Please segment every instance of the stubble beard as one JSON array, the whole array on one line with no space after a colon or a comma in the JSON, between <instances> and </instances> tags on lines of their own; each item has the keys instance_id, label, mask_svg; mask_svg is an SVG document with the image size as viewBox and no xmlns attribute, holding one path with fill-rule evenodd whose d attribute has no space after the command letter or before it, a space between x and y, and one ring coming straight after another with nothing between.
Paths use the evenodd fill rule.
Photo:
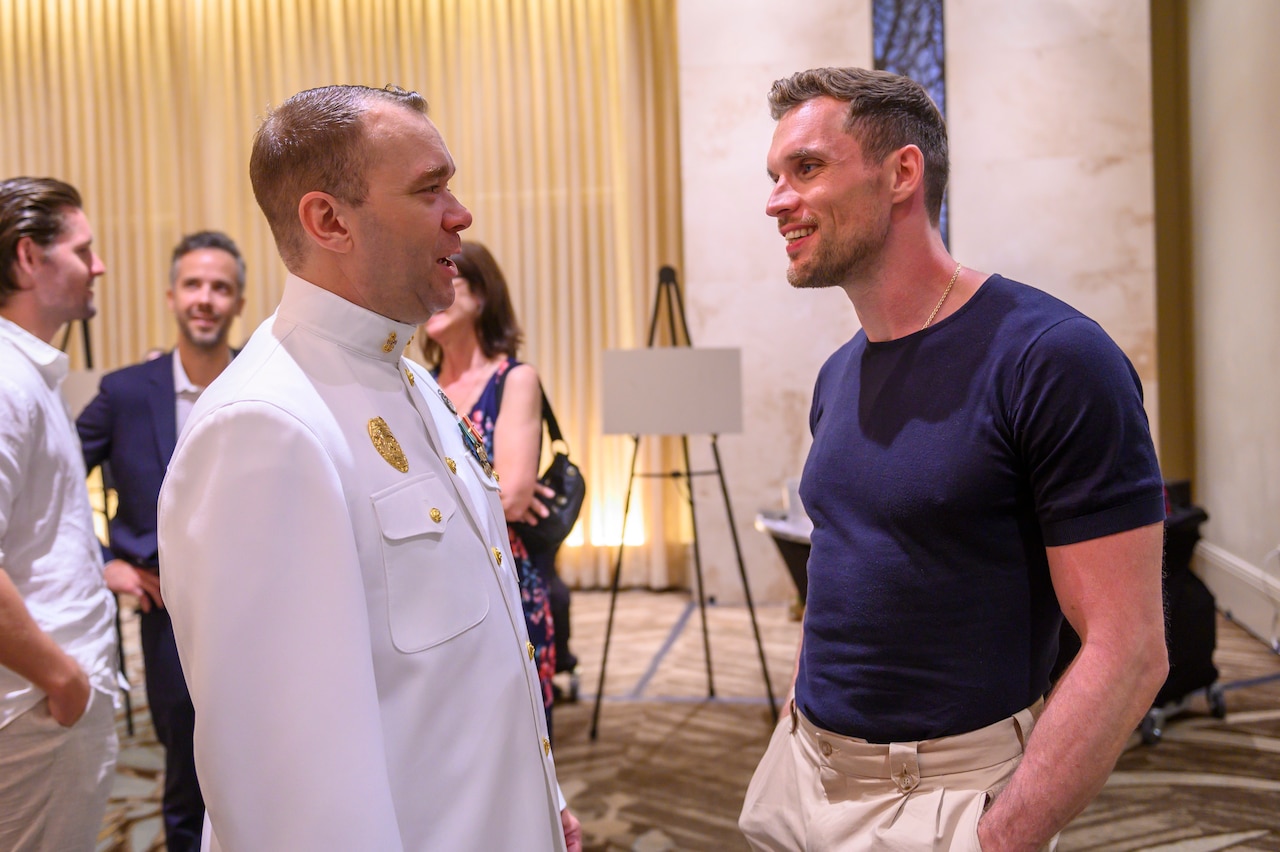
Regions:
<instances>
[{"instance_id":1,"label":"stubble beard","mask_svg":"<svg viewBox=\"0 0 1280 852\"><path fill-rule=\"evenodd\" d=\"M85 293L83 298L73 316L69 317L67 321L74 321L78 320L85 321L92 319L98 312L93 289L93 280L92 278L84 285Z\"/></svg>"},{"instance_id":2,"label":"stubble beard","mask_svg":"<svg viewBox=\"0 0 1280 852\"><path fill-rule=\"evenodd\" d=\"M889 224L886 220L880 227L869 233L865 232L853 240L840 243L820 241L807 265L798 266L794 263L788 267L787 278L792 287L798 289L816 289L845 286L862 278L877 264L888 236Z\"/></svg>"},{"instance_id":3,"label":"stubble beard","mask_svg":"<svg viewBox=\"0 0 1280 852\"><path fill-rule=\"evenodd\" d=\"M225 345L230 327L230 321L220 324L217 329L207 334L198 334L193 330L188 322L179 322L180 334L193 346L202 350L215 350Z\"/></svg>"}]
</instances>

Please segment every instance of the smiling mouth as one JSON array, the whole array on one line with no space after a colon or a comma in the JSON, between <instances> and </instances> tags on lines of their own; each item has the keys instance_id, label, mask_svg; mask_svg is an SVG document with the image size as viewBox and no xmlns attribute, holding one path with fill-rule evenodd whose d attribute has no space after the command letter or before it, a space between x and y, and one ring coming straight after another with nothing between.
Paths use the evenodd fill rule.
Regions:
<instances>
[{"instance_id":1,"label":"smiling mouth","mask_svg":"<svg viewBox=\"0 0 1280 852\"><path fill-rule=\"evenodd\" d=\"M817 229L813 227L806 227L793 230L783 235L785 240L790 243L814 233Z\"/></svg>"}]
</instances>

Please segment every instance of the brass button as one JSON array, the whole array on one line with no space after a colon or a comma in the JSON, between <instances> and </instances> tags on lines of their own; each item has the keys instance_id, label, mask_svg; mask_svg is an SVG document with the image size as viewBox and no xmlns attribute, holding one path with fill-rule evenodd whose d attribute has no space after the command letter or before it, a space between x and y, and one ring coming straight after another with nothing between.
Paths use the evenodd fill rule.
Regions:
<instances>
[{"instance_id":1,"label":"brass button","mask_svg":"<svg viewBox=\"0 0 1280 852\"><path fill-rule=\"evenodd\" d=\"M501 566L503 559L502 551L497 547L493 547L492 550L495 559L498 565Z\"/></svg>"},{"instance_id":2,"label":"brass button","mask_svg":"<svg viewBox=\"0 0 1280 852\"><path fill-rule=\"evenodd\" d=\"M455 461L451 458L447 457L445 459L446 464L452 473L457 474L457 469Z\"/></svg>"},{"instance_id":3,"label":"brass button","mask_svg":"<svg viewBox=\"0 0 1280 852\"><path fill-rule=\"evenodd\" d=\"M429 513L432 520L436 523L440 523L443 517L443 515L440 509L432 507Z\"/></svg>"},{"instance_id":4,"label":"brass button","mask_svg":"<svg viewBox=\"0 0 1280 852\"><path fill-rule=\"evenodd\" d=\"M820 747L821 753L825 756L830 756L833 750L831 745L829 742L823 741Z\"/></svg>"},{"instance_id":5,"label":"brass button","mask_svg":"<svg viewBox=\"0 0 1280 852\"><path fill-rule=\"evenodd\" d=\"M544 752L544 756L549 755L550 749L550 744L549 739L544 737L542 741Z\"/></svg>"},{"instance_id":6,"label":"brass button","mask_svg":"<svg viewBox=\"0 0 1280 852\"><path fill-rule=\"evenodd\" d=\"M493 478L495 482L496 483L500 481L500 478L496 470L492 473Z\"/></svg>"},{"instance_id":7,"label":"brass button","mask_svg":"<svg viewBox=\"0 0 1280 852\"><path fill-rule=\"evenodd\" d=\"M410 385L415 386L416 381L414 376L411 370L405 369L405 374L407 378Z\"/></svg>"},{"instance_id":8,"label":"brass button","mask_svg":"<svg viewBox=\"0 0 1280 852\"><path fill-rule=\"evenodd\" d=\"M528 655L530 660L533 660L535 655L535 647L531 642L527 642L527 649Z\"/></svg>"}]
</instances>

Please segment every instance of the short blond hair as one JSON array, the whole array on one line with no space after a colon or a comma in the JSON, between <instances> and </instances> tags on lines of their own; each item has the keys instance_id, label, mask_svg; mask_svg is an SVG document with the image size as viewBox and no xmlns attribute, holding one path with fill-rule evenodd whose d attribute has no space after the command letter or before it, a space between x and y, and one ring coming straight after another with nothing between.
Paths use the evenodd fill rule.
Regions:
<instances>
[{"instance_id":1,"label":"short blond hair","mask_svg":"<svg viewBox=\"0 0 1280 852\"><path fill-rule=\"evenodd\" d=\"M428 105L422 95L391 86L382 89L353 85L335 85L306 90L291 97L269 113L255 135L250 161L250 177L256 201L265 214L285 266L296 271L306 252L306 239L297 214L299 200L308 192L323 191L354 207L364 203L368 187L365 173L368 162L364 116L376 102L388 102L426 115Z\"/></svg>"}]
</instances>

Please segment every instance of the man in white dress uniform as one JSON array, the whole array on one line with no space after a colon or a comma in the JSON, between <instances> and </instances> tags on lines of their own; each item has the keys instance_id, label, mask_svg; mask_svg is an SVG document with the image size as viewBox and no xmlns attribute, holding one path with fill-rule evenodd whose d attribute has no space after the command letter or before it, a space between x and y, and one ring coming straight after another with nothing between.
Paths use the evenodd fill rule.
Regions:
<instances>
[{"instance_id":1,"label":"man in white dress uniform","mask_svg":"<svg viewBox=\"0 0 1280 852\"><path fill-rule=\"evenodd\" d=\"M455 165L419 94L336 85L300 93L273 110L257 133L250 164L252 184L290 274L278 311L257 330L241 354L200 398L179 441L161 496L159 530L162 584L196 711L195 752L206 803L205 848L232 850L580 850L580 828L559 793L495 479L487 460L469 450L457 417L427 371L401 357L417 325L453 302L454 254L472 217L447 188Z\"/></svg>"}]
</instances>

